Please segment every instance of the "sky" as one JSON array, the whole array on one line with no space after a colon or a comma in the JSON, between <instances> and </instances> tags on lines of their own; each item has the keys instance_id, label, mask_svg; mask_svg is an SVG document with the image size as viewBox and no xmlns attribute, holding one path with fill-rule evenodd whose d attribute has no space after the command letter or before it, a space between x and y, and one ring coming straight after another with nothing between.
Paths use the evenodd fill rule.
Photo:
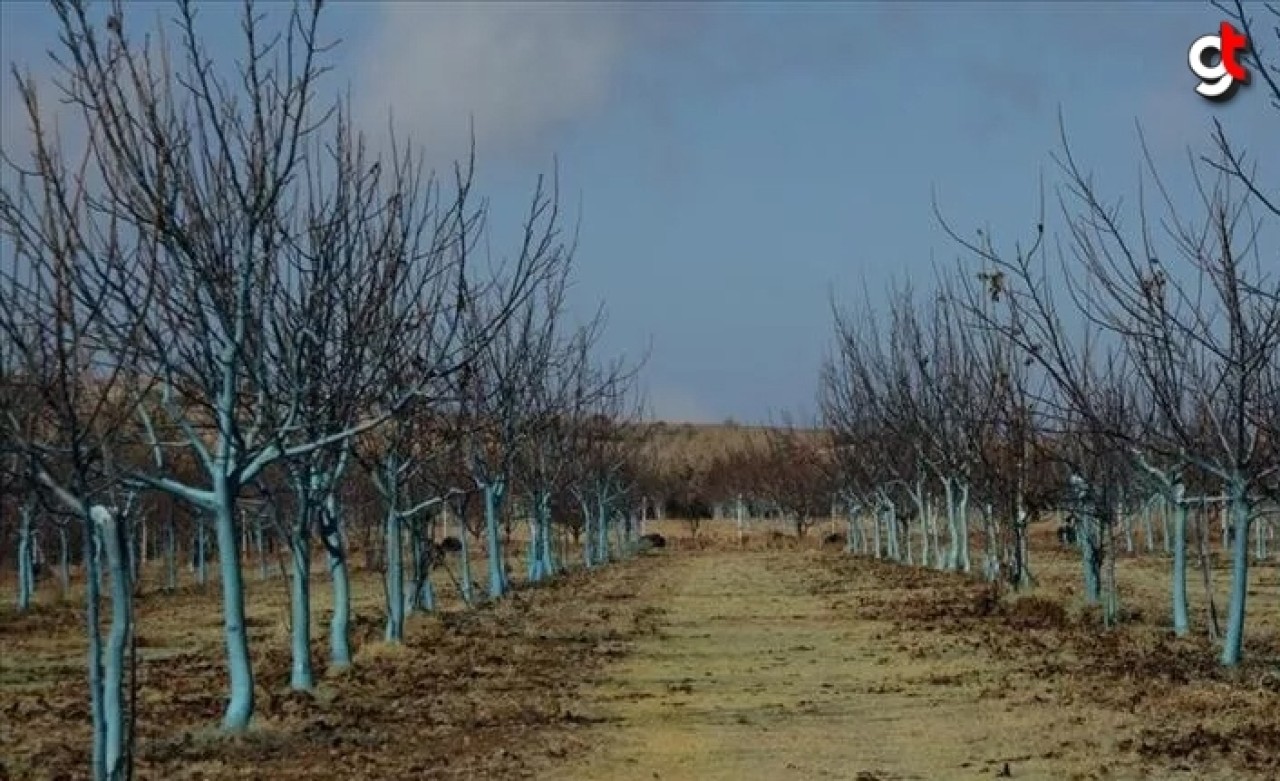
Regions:
<instances>
[{"instance_id":1,"label":"sky","mask_svg":"<svg viewBox=\"0 0 1280 781\"><path fill-rule=\"evenodd\" d=\"M934 192L949 221L966 233L983 226L1007 246L1035 229L1041 180L1052 186L1060 111L1076 156L1110 195L1133 197L1138 174L1138 124L1178 198L1192 198L1186 155L1204 150L1215 117L1272 177L1280 165L1280 113L1247 86L1228 104L1213 104L1196 95L1185 53L1193 40L1218 28L1222 13L1202 2L852 3L497 3L332 3L321 26L325 38L337 40L325 89L349 93L359 121L374 132L393 126L425 147L428 160L444 169L465 150L474 125L481 191L491 199L494 247L512 246L537 175L558 171L566 213L580 221L573 299L575 312L588 317L603 301L610 319L601 352L646 359L640 376L653 416L666 420L763 422L814 413L818 371L832 336L831 299L851 306L897 281L928 287L935 265L953 264L962 253L941 229L931 207ZM52 15L42 2L0 1L0 58L42 78L52 71L45 51L58 45ZM232 3L205 6L203 32L218 56L234 55L240 38ZM26 126L8 81L0 91L0 139L10 148ZM140 28L172 14L168 3L127 3Z\"/></svg>"}]
</instances>

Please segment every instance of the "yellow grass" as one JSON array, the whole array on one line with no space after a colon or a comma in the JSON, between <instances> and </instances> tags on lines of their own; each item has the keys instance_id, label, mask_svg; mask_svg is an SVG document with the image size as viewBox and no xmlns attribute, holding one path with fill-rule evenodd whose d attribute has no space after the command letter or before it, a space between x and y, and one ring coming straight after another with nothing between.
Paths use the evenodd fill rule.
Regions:
<instances>
[{"instance_id":1,"label":"yellow grass","mask_svg":"<svg viewBox=\"0 0 1280 781\"><path fill-rule=\"evenodd\" d=\"M314 647L319 684L313 696L288 693L287 596L285 580L248 578L249 625L258 679L259 716L251 733L233 739L216 732L224 688L217 584L162 595L152 585L139 601L140 701L139 777L161 779L256 777L646 779L965 779L1001 777L1032 779L1265 779L1280 773L1280 578L1274 564L1253 568L1246 667L1223 672L1207 639L1198 570L1191 579L1195 637L1178 640L1167 631L1168 562L1160 556L1122 559L1118 569L1126 624L1108 632L1080 602L1078 556L1058 549L1047 524L1033 538L1033 566L1041 584L1030 594L996 593L976 579L859 559L820 543L831 527L822 523L797 542L783 524L752 523L742 543L732 522L704 523L696 543L680 521L649 523L669 540L667 548L632 562L526 590L491 608L463 613L444 573L437 580L444 614L411 617L404 648L382 643L382 591L377 572L355 572L354 669L337 677L325 670L329 590L320 561L314 585ZM82 778L88 733L84 692L82 607L57 604L47 583L32 614L15 616L9 592L0 619L0 778ZM1220 612L1226 612L1227 564L1219 553L1214 576Z\"/></svg>"}]
</instances>

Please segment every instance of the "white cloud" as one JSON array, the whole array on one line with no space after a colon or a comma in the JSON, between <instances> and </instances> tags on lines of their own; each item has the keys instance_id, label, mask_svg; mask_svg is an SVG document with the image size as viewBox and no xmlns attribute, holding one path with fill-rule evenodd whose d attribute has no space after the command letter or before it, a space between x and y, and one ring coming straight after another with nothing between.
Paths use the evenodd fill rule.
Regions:
<instances>
[{"instance_id":1,"label":"white cloud","mask_svg":"<svg viewBox=\"0 0 1280 781\"><path fill-rule=\"evenodd\" d=\"M398 3L379 5L377 20L356 43L354 91L360 123L367 128L383 128L393 106L395 127L406 129L437 158L452 159L465 151L473 116L478 150L483 157L550 153L562 138L555 134L606 109L626 103L637 111L633 118L659 134L674 95L693 92L708 100L770 80L799 74L850 77L849 64L874 59L865 49L876 44L864 14L817 15L784 8L748 13L709 4L541 3Z\"/></svg>"},{"instance_id":2,"label":"white cloud","mask_svg":"<svg viewBox=\"0 0 1280 781\"><path fill-rule=\"evenodd\" d=\"M393 106L395 127L406 129L435 156L454 158L466 151L473 117L478 148L484 156L526 153L555 128L593 111L606 102L635 36L627 10L576 5L484 3L459 4L391 3L380 7L380 21L362 43L355 83L357 111L367 127L384 127Z\"/></svg>"}]
</instances>

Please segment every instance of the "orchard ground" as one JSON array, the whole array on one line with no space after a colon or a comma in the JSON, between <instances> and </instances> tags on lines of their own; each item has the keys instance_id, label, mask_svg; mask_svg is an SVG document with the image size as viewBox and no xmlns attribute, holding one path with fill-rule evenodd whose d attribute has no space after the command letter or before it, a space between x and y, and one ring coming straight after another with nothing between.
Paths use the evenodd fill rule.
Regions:
<instances>
[{"instance_id":1,"label":"orchard ground","mask_svg":"<svg viewBox=\"0 0 1280 781\"><path fill-rule=\"evenodd\" d=\"M380 574L356 571L353 669L322 674L313 695L288 692L287 593L283 577L261 580L246 566L248 612L257 687L258 714L249 733L229 738L216 731L225 688L218 583L166 593L156 587L160 569L147 570L138 603L138 777L152 779L295 778L820 779L1123 779L1156 778L1265 779L1280 777L1280 570L1274 561L1252 567L1246 665L1223 671L1206 636L1206 602L1198 568L1190 574L1194 637L1177 640L1167 628L1169 561L1160 555L1120 558L1118 572L1125 622L1109 632L1080 600L1078 554L1058 548L1052 523L1035 528L1032 563L1040 584L1029 593L998 593L976 578L867 560L821 544L825 523L803 541L756 526L741 546L732 526L706 522L694 543L683 523L650 524L672 542L668 547L591 573L574 573L477 611L460 611L448 572L437 572L443 612L411 617L402 648L383 644ZM82 605L58 602L55 582L43 581L35 609L16 615L9 577L0 619L0 778L69 779L84 777L89 736ZM328 608L324 567L316 562L313 655L318 670L325 670ZM1213 578L1219 613L1226 611L1227 557L1216 551Z\"/></svg>"}]
</instances>

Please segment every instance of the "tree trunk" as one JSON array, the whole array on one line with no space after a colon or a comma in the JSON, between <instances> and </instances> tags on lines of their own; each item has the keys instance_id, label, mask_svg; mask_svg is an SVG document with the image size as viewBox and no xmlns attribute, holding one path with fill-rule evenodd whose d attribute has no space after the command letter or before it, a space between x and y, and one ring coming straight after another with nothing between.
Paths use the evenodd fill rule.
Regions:
<instances>
[{"instance_id":1,"label":"tree trunk","mask_svg":"<svg viewBox=\"0 0 1280 781\"><path fill-rule=\"evenodd\" d=\"M1252 508L1245 487L1238 482L1229 486L1227 511L1233 532L1232 545L1232 579L1225 640L1221 656L1221 664L1230 667L1238 665L1242 658L1248 584L1249 530Z\"/></svg>"},{"instance_id":2,"label":"tree trunk","mask_svg":"<svg viewBox=\"0 0 1280 781\"><path fill-rule=\"evenodd\" d=\"M295 526L289 540L291 564L290 593L291 609L291 664L290 687L296 691L309 691L315 686L311 661L310 560L309 536L306 521L300 521ZM304 509L299 512L309 512Z\"/></svg>"},{"instance_id":3,"label":"tree trunk","mask_svg":"<svg viewBox=\"0 0 1280 781\"><path fill-rule=\"evenodd\" d=\"M959 487L959 494L956 510L956 523L959 545L959 566L961 571L967 573L971 572L971 561L969 543L968 509L970 488L967 482L960 482Z\"/></svg>"},{"instance_id":4,"label":"tree trunk","mask_svg":"<svg viewBox=\"0 0 1280 781\"><path fill-rule=\"evenodd\" d=\"M1099 560L1098 523L1091 512L1082 512L1077 515L1076 523L1078 543L1081 549L1086 603L1090 605L1098 605L1101 601L1101 564Z\"/></svg>"},{"instance_id":5,"label":"tree trunk","mask_svg":"<svg viewBox=\"0 0 1280 781\"><path fill-rule=\"evenodd\" d=\"M875 550L874 558L878 560L882 558L882 548L881 529L884 517L884 511L878 508L872 512L873 528L873 542Z\"/></svg>"},{"instance_id":6,"label":"tree trunk","mask_svg":"<svg viewBox=\"0 0 1280 781\"><path fill-rule=\"evenodd\" d=\"M330 623L330 651L331 663L335 668L342 669L350 666L352 657L350 646L349 631L351 604L349 567L342 526L342 517L334 485L329 484L323 512L324 526L323 531L333 594L333 610Z\"/></svg>"},{"instance_id":7,"label":"tree trunk","mask_svg":"<svg viewBox=\"0 0 1280 781\"><path fill-rule=\"evenodd\" d=\"M398 644L403 641L405 596L404 591L402 518L394 508L388 511L385 529L386 561L385 572L385 582L387 617L384 640L389 643Z\"/></svg>"},{"instance_id":8,"label":"tree trunk","mask_svg":"<svg viewBox=\"0 0 1280 781\"><path fill-rule=\"evenodd\" d=\"M1177 636L1186 636L1189 631L1189 617L1186 580L1187 572L1186 562L1187 552L1187 523L1188 507L1181 497L1174 498L1173 536L1173 553L1172 606L1174 631ZM1148 531L1150 527L1148 515Z\"/></svg>"},{"instance_id":9,"label":"tree trunk","mask_svg":"<svg viewBox=\"0 0 1280 781\"><path fill-rule=\"evenodd\" d=\"M103 655L100 628L100 594L99 561L97 557L100 532L97 527L95 507L84 510L84 563L89 666L90 707L93 738L92 743L92 761L94 781L108 781L107 749L108 741L107 717L104 705L104 682Z\"/></svg>"},{"instance_id":10,"label":"tree trunk","mask_svg":"<svg viewBox=\"0 0 1280 781\"><path fill-rule=\"evenodd\" d=\"M583 518L584 527L583 531L582 552L584 568L591 570L594 565L594 544L592 516L589 504L583 494L579 499L580 506Z\"/></svg>"},{"instance_id":11,"label":"tree trunk","mask_svg":"<svg viewBox=\"0 0 1280 781\"><path fill-rule=\"evenodd\" d=\"M457 516L458 532L461 545L460 558L460 596L468 607L474 606L475 602L470 558L469 533L465 522L464 513L459 512Z\"/></svg>"},{"instance_id":12,"label":"tree trunk","mask_svg":"<svg viewBox=\"0 0 1280 781\"><path fill-rule=\"evenodd\" d=\"M608 538L609 528L609 521L608 504L604 489L597 489L597 507L596 505L597 519L596 526L598 547L596 558L599 564L603 565L608 563L610 559L610 554Z\"/></svg>"},{"instance_id":13,"label":"tree trunk","mask_svg":"<svg viewBox=\"0 0 1280 781\"><path fill-rule=\"evenodd\" d=\"M103 659L103 706L105 733L105 749L104 758L108 779L126 778L127 747L128 741L125 696L125 674L128 666L126 656L131 628L131 603L132 591L130 562L127 557L132 536L115 515L100 507L95 507L110 571L112 602L112 618Z\"/></svg>"},{"instance_id":14,"label":"tree trunk","mask_svg":"<svg viewBox=\"0 0 1280 781\"><path fill-rule=\"evenodd\" d=\"M20 612L30 609L35 583L33 557L33 527L34 509L29 503L21 508L18 541L18 557L17 561L18 575L18 583L17 608Z\"/></svg>"},{"instance_id":15,"label":"tree trunk","mask_svg":"<svg viewBox=\"0 0 1280 781\"><path fill-rule=\"evenodd\" d=\"M226 475L216 475L214 481L215 503L214 513L222 589L225 639L227 649L230 690L228 702L223 721L223 729L233 732L242 731L248 727L254 708L254 688L245 617L244 596L236 520L236 499L239 489Z\"/></svg>"},{"instance_id":16,"label":"tree trunk","mask_svg":"<svg viewBox=\"0 0 1280 781\"><path fill-rule=\"evenodd\" d=\"M483 487L482 492L484 504L488 567L488 597L495 600L502 598L507 590L507 585L500 533L500 514L504 488L500 481L487 483Z\"/></svg>"}]
</instances>

